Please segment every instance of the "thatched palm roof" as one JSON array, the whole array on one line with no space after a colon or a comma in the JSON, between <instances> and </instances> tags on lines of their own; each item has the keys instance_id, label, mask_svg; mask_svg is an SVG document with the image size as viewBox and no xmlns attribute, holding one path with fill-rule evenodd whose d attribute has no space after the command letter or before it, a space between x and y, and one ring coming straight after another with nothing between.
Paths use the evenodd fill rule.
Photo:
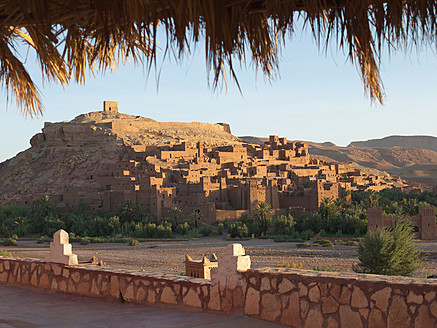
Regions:
<instances>
[{"instance_id":1,"label":"thatched palm roof","mask_svg":"<svg viewBox=\"0 0 437 328\"><path fill-rule=\"evenodd\" d=\"M103 71L113 68L117 59L123 61L130 58L137 62L144 61L148 70L155 59L156 50L154 41L158 30L166 31L168 46L182 55L203 38L205 42L205 53L208 64L214 73L214 86L226 72L234 80L234 62L241 62L250 57L256 65L269 77L276 72L278 65L278 52L287 35L294 32L297 20L302 20L312 29L314 36L321 46L332 39L347 53L350 60L358 64L365 88L372 99L383 101L383 90L378 68L382 47L388 45L395 48L431 42L435 45L437 34L437 1L433 0L236 0L0 0L0 81L4 83L8 96L14 94L19 104L27 113L37 114L42 110L38 92L16 51L17 41L23 41L35 48L46 79L66 84L72 79L83 83L87 69Z\"/></svg>"}]
</instances>

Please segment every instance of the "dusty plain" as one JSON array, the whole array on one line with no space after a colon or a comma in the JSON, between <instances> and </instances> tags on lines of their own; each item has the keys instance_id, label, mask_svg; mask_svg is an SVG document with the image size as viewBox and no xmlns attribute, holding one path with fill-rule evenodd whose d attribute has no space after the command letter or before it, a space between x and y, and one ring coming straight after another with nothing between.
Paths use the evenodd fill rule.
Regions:
<instances>
[{"instance_id":1,"label":"dusty plain","mask_svg":"<svg viewBox=\"0 0 437 328\"><path fill-rule=\"evenodd\" d=\"M286 242L278 243L268 239L232 240L226 240L225 236L213 236L205 238L186 240L163 241L159 240L145 241L134 247L127 244L113 243L97 243L85 245L73 243L73 253L77 254L80 261L85 261L95 256L111 267L119 267L137 270L153 270L170 273L181 274L185 273L184 260L185 254L189 254L194 259L200 259L203 255L210 257L212 253L218 254L224 252L226 245L235 242L243 244L247 254L251 256L252 268L274 267L283 262L300 266L304 269L312 270L315 266L329 268L334 271L351 272L353 263L357 263L358 253L358 246L346 246L338 244L332 247L325 247L313 245L309 248L298 248L294 242ZM417 241L417 245L422 249L425 259L415 273L415 276L425 278L430 275L437 275L437 241ZM0 247L9 251L17 258L31 258L42 259L49 248L49 243L37 244L35 240L20 240L16 247Z\"/></svg>"}]
</instances>

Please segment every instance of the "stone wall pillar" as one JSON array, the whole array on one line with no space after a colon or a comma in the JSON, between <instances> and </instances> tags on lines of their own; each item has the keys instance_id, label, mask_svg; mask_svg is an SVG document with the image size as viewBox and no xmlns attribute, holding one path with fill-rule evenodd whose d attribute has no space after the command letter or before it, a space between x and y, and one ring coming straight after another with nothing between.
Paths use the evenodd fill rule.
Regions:
<instances>
[{"instance_id":1,"label":"stone wall pillar","mask_svg":"<svg viewBox=\"0 0 437 328\"><path fill-rule=\"evenodd\" d=\"M232 244L227 246L225 254L221 254L217 256L218 264L218 268L211 268L211 301L212 309L230 312L241 312L244 304L244 299L243 286L245 281L242 273L246 272L251 266L250 256L245 255L245 250L241 244Z\"/></svg>"},{"instance_id":2,"label":"stone wall pillar","mask_svg":"<svg viewBox=\"0 0 437 328\"><path fill-rule=\"evenodd\" d=\"M54 240L50 244L50 252L44 256L44 261L47 262L59 263L67 265L77 265L78 263L77 255L72 254L72 246L69 242L69 237L67 232L60 228L53 236Z\"/></svg>"}]
</instances>

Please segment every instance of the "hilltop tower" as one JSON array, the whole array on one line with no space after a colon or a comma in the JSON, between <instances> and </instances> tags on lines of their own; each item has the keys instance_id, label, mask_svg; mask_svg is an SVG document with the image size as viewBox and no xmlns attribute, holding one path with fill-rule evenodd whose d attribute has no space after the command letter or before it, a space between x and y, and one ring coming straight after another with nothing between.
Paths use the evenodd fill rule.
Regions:
<instances>
[{"instance_id":1,"label":"hilltop tower","mask_svg":"<svg viewBox=\"0 0 437 328\"><path fill-rule=\"evenodd\" d=\"M110 101L104 101L103 104L103 111L105 112L109 112L118 113L118 102Z\"/></svg>"}]
</instances>

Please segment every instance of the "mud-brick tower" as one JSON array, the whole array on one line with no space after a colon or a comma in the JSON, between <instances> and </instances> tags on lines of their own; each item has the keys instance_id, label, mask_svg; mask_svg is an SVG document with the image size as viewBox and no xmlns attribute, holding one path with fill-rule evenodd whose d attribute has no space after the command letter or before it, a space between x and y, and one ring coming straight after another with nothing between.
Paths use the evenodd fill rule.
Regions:
<instances>
[{"instance_id":1,"label":"mud-brick tower","mask_svg":"<svg viewBox=\"0 0 437 328\"><path fill-rule=\"evenodd\" d=\"M382 208L368 208L367 212L368 220L368 230L372 230L378 228L382 228L384 227L383 216L383 212Z\"/></svg>"},{"instance_id":2,"label":"mud-brick tower","mask_svg":"<svg viewBox=\"0 0 437 328\"><path fill-rule=\"evenodd\" d=\"M103 104L103 111L105 112L109 112L118 113L118 102L110 101L104 101Z\"/></svg>"},{"instance_id":3,"label":"mud-brick tower","mask_svg":"<svg viewBox=\"0 0 437 328\"><path fill-rule=\"evenodd\" d=\"M420 225L419 230L420 234L419 238L423 240L436 240L437 238L437 232L435 218L435 207L433 206L426 206L422 207L419 207L419 213Z\"/></svg>"}]
</instances>

